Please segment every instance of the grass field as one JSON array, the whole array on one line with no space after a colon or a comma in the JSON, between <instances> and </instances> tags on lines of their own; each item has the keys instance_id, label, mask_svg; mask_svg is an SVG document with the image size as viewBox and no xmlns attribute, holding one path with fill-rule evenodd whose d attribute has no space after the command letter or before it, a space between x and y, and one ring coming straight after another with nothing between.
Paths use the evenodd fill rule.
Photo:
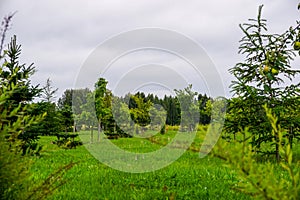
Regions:
<instances>
[{"instance_id":1,"label":"grass field","mask_svg":"<svg viewBox=\"0 0 300 200\"><path fill-rule=\"evenodd\" d=\"M61 166L73 162L77 163L74 167L67 171L63 179L68 181L65 184L56 190L50 199L228 199L251 199L246 195L230 189L238 180L234 172L223 166L222 160L208 156L202 159L199 158L199 153L195 151L197 143L201 141L201 136L197 136L193 148L185 152L180 158L170 165L162 169L153 172L143 173L128 173L115 170L101 163L91 155L84 146L80 146L75 149L62 149L50 143L57 138L48 136L41 137L39 141L43 146L43 151L40 158L34 158L34 163L31 169L32 174L32 178L36 183L40 182ZM174 133L170 132L166 134L154 136L158 142L152 143L148 139L138 138L123 138L115 140L110 140L116 145L131 152L145 152L154 151L161 148L160 143L165 143Z\"/></svg>"}]
</instances>

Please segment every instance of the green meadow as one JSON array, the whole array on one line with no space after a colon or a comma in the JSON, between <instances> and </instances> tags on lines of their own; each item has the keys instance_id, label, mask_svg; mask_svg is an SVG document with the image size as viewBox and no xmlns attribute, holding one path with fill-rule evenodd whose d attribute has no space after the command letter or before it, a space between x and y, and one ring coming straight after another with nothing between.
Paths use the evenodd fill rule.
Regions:
<instances>
[{"instance_id":1,"label":"green meadow","mask_svg":"<svg viewBox=\"0 0 300 200\"><path fill-rule=\"evenodd\" d=\"M40 183L61 166L65 165L71 162L77 163L73 167L64 174L60 181L67 181L55 191L48 199L252 199L248 196L232 189L232 188L239 180L235 172L225 167L223 161L217 158L210 156L200 159L199 154L195 147L201 145L202 137L199 130L191 149L190 147L180 158L168 166L153 172L141 173L129 173L116 170L109 167L101 163L91 155L85 146L79 146L74 149L62 149L51 143L57 139L56 137L44 136L40 138L39 144L44 146L40 158L34 158L34 163L31 169L32 174L31 178L35 183ZM169 138L173 138L176 133L175 131L170 131L163 135L158 134L154 136L156 142L152 142L147 138L122 138L110 141L123 150L140 153L155 151L163 147ZM89 132L81 132L80 134L88 136Z\"/></svg>"}]
</instances>

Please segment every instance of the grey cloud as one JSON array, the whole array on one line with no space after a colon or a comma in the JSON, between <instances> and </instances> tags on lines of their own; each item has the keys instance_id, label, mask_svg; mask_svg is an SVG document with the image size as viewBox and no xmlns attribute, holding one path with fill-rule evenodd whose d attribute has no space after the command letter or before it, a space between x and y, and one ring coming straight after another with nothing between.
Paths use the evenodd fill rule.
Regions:
<instances>
[{"instance_id":1,"label":"grey cloud","mask_svg":"<svg viewBox=\"0 0 300 200\"><path fill-rule=\"evenodd\" d=\"M17 34L19 41L23 46L22 60L27 63L35 62L38 70L37 74L33 78L35 83L44 83L46 78L51 77L54 85L59 88L59 95L68 87L72 87L78 72L88 55L101 43L112 36L128 30L144 27L159 27L177 31L192 38L204 48L216 66L224 81L224 85L228 86L233 77L226 71L244 57L237 55L238 41L242 35L238 27L239 23L246 22L248 18L255 18L257 13L258 5L265 4L263 16L268 19L269 29L273 32L282 32L291 25L299 18L299 12L296 8L298 1L279 0L275 1L259 0L198 1L194 0L186 2L169 0L165 1L155 0L151 1L141 0L108 0L94 1L90 0L84 1L51 0L37 1L29 0L25 1L11 0L2 0L0 4L0 11L1 15L17 10L19 10L13 21L13 27L9 34ZM225 93L229 96L229 88ZM173 64L172 62L164 61L168 64ZM130 63L129 59L125 62Z\"/></svg>"}]
</instances>

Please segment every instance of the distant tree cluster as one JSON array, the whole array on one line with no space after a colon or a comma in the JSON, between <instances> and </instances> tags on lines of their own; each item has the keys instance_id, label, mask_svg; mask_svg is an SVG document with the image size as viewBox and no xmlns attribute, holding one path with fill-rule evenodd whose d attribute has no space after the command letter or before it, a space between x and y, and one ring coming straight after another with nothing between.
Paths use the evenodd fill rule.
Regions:
<instances>
[{"instance_id":1,"label":"distant tree cluster","mask_svg":"<svg viewBox=\"0 0 300 200\"><path fill-rule=\"evenodd\" d=\"M94 139L93 129L97 128L98 132L97 140L99 140L99 135L102 131L110 137L128 137L134 133L138 133L148 128L155 128L161 130L167 125L175 126L176 125L184 125L181 119L182 113L182 107L184 104L189 105L194 104L198 110L196 114L198 121L193 123L208 124L210 121L210 114L207 110L207 106L214 100L206 95L194 93L189 97L191 101L180 104L178 97L182 97L187 96L187 92L192 92L191 85L184 90L175 90L179 94L175 96L165 96L161 98L153 94L146 94L142 92L138 92L135 94L127 94L122 97L114 96L111 91L107 87L107 81L103 78L99 78L93 91L87 89L67 89L58 101L58 111L60 114L60 118L65 131L80 131L82 128L90 130L92 139Z\"/></svg>"}]
</instances>

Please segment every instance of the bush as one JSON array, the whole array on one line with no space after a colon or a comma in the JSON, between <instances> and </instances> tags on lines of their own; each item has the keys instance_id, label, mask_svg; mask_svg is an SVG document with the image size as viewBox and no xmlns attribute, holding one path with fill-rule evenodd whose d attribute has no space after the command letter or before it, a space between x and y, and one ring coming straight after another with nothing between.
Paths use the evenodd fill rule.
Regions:
<instances>
[{"instance_id":1,"label":"bush","mask_svg":"<svg viewBox=\"0 0 300 200\"><path fill-rule=\"evenodd\" d=\"M259 199L290 200L295 200L300 198L300 182L299 175L300 163L293 163L293 154L290 145L287 140L283 135L284 130L278 124L278 120L272 112L265 107L267 117L272 128L272 135L278 135L278 141L273 141L278 143L281 158L278 164L270 161L262 163L257 161L257 155L252 146L248 141L240 142L236 141L226 142L224 140L220 139L213 151L213 155L226 161L227 167L234 169L239 177L239 181L233 184L234 189L241 191ZM278 176L278 169L287 175ZM240 134L249 135L247 128Z\"/></svg>"},{"instance_id":2,"label":"bush","mask_svg":"<svg viewBox=\"0 0 300 200\"><path fill-rule=\"evenodd\" d=\"M0 191L0 199L21 199L22 191L22 186L21 188L22 183L29 175L28 171L31 164L28 158L23 156L19 150L13 146L9 145L4 137L9 129L9 127L5 127L0 133L0 186L1 184ZM1 114L1 118L4 116Z\"/></svg>"},{"instance_id":3,"label":"bush","mask_svg":"<svg viewBox=\"0 0 300 200\"><path fill-rule=\"evenodd\" d=\"M166 132L166 125L164 124L162 128L160 130L160 134L165 134Z\"/></svg>"},{"instance_id":4,"label":"bush","mask_svg":"<svg viewBox=\"0 0 300 200\"><path fill-rule=\"evenodd\" d=\"M52 142L54 143L52 144L57 144L58 146L63 148L68 149L77 148L75 147L79 146L83 144L81 141L77 141L74 139L78 137L78 134L68 133L58 133L60 134L56 134L57 138L57 140Z\"/></svg>"},{"instance_id":5,"label":"bush","mask_svg":"<svg viewBox=\"0 0 300 200\"><path fill-rule=\"evenodd\" d=\"M176 126L166 125L166 126L166 131L179 131L180 127L181 126L175 125Z\"/></svg>"},{"instance_id":6,"label":"bush","mask_svg":"<svg viewBox=\"0 0 300 200\"><path fill-rule=\"evenodd\" d=\"M199 124L197 126L197 131L207 131L209 125L205 125Z\"/></svg>"}]
</instances>

